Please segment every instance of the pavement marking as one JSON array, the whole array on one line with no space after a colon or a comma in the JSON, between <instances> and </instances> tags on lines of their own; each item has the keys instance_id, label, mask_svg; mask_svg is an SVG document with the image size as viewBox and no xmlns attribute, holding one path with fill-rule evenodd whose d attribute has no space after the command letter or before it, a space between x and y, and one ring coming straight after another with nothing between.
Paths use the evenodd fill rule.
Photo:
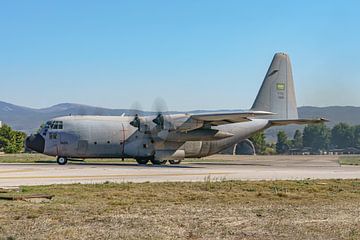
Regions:
<instances>
[{"instance_id":1,"label":"pavement marking","mask_svg":"<svg viewBox=\"0 0 360 240\"><path fill-rule=\"evenodd\" d=\"M62 178L66 179L77 178L83 179L84 178L101 178L122 177L152 177L173 176L199 176L220 175L224 175L233 174L230 172L209 172L207 173L179 173L159 174L119 174L99 175L94 175L74 176L70 175L64 176L18 176L0 177L0 179L55 179Z\"/></svg>"},{"instance_id":2,"label":"pavement marking","mask_svg":"<svg viewBox=\"0 0 360 240\"><path fill-rule=\"evenodd\" d=\"M32 172L35 170L29 169L22 169L24 170L20 169L16 169L18 170L4 170L0 171L0 174L13 173L28 172Z\"/></svg>"}]
</instances>

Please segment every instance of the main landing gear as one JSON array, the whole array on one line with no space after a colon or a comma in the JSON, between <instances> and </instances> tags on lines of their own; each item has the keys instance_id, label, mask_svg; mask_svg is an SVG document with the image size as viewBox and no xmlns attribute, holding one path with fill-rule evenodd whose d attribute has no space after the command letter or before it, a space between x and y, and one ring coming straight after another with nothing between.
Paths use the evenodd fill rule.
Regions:
<instances>
[{"instance_id":1,"label":"main landing gear","mask_svg":"<svg viewBox=\"0 0 360 240\"><path fill-rule=\"evenodd\" d=\"M172 164L180 164L181 162L181 160L169 160L169 163Z\"/></svg>"},{"instance_id":2,"label":"main landing gear","mask_svg":"<svg viewBox=\"0 0 360 240\"><path fill-rule=\"evenodd\" d=\"M146 159L140 158L142 159L136 159L137 163L141 165L146 165L149 161L154 165L165 165L167 162L167 160L160 160L150 159ZM172 164L180 164L181 162L181 160L169 160L169 163Z\"/></svg>"},{"instance_id":3,"label":"main landing gear","mask_svg":"<svg viewBox=\"0 0 360 240\"><path fill-rule=\"evenodd\" d=\"M137 163L141 165L146 165L149 161L149 159L136 159Z\"/></svg>"},{"instance_id":4,"label":"main landing gear","mask_svg":"<svg viewBox=\"0 0 360 240\"><path fill-rule=\"evenodd\" d=\"M152 159L150 160L153 165L163 165L167 163L167 160L158 160Z\"/></svg>"}]
</instances>

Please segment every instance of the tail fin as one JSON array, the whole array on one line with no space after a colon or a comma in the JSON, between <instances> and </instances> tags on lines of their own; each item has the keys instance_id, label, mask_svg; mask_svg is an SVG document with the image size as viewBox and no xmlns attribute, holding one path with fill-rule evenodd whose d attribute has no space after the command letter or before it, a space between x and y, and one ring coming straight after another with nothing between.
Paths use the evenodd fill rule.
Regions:
<instances>
[{"instance_id":1,"label":"tail fin","mask_svg":"<svg viewBox=\"0 0 360 240\"><path fill-rule=\"evenodd\" d=\"M265 77L259 92L251 109L257 111L266 111L276 113L272 116L266 118L279 119L298 119L298 115L296 101L294 85L291 66L290 60L288 55L284 53L276 53L268 70Z\"/></svg>"}]
</instances>

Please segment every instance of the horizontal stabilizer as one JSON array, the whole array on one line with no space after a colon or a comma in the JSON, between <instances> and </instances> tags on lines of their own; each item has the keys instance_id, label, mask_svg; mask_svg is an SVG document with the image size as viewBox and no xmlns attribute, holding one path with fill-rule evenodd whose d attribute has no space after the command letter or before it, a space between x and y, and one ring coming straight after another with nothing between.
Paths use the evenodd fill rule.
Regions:
<instances>
[{"instance_id":1,"label":"horizontal stabilizer","mask_svg":"<svg viewBox=\"0 0 360 240\"><path fill-rule=\"evenodd\" d=\"M194 120L210 122L220 122L225 121L229 123L233 123L247 121L249 120L247 118L257 117L258 116L262 116L273 115L273 113L264 111L245 111L243 112L237 112L221 113L217 113L201 114L191 115L191 116ZM216 125L221 125L219 124L213 124Z\"/></svg>"},{"instance_id":2,"label":"horizontal stabilizer","mask_svg":"<svg viewBox=\"0 0 360 240\"><path fill-rule=\"evenodd\" d=\"M322 118L318 119L298 119L280 120L270 120L271 127L272 126L282 126L292 124L304 125L309 124L317 124L322 123L329 122L329 120Z\"/></svg>"}]
</instances>

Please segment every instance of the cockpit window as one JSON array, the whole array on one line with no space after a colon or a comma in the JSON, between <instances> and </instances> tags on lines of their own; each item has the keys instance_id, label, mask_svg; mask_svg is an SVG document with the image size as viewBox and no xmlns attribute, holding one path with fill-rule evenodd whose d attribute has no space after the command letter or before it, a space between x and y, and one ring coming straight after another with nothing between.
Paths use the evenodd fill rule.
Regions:
<instances>
[{"instance_id":1,"label":"cockpit window","mask_svg":"<svg viewBox=\"0 0 360 240\"><path fill-rule=\"evenodd\" d=\"M42 130L42 135L46 136L47 132L50 127L52 123L52 121L47 121L47 122L42 124L39 130L40 133Z\"/></svg>"},{"instance_id":2,"label":"cockpit window","mask_svg":"<svg viewBox=\"0 0 360 240\"><path fill-rule=\"evenodd\" d=\"M42 124L39 130L40 133L42 130L42 133L45 137L49 129L63 129L63 122L61 121L48 121L44 124Z\"/></svg>"},{"instance_id":3,"label":"cockpit window","mask_svg":"<svg viewBox=\"0 0 360 240\"><path fill-rule=\"evenodd\" d=\"M52 121L51 128L52 129L63 129L63 122L61 121Z\"/></svg>"}]
</instances>

